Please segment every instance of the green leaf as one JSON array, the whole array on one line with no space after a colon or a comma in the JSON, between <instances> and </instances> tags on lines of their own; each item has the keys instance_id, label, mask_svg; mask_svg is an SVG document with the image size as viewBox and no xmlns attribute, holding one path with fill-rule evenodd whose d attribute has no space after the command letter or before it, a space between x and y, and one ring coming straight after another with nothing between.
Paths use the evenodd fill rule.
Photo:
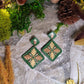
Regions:
<instances>
[{"instance_id":1,"label":"green leaf","mask_svg":"<svg viewBox=\"0 0 84 84\"><path fill-rule=\"evenodd\" d=\"M35 1L36 0L27 0L27 3L31 3Z\"/></svg>"},{"instance_id":2,"label":"green leaf","mask_svg":"<svg viewBox=\"0 0 84 84\"><path fill-rule=\"evenodd\" d=\"M67 27L69 25L62 23L58 23L57 26L57 28L54 32L57 34L62 26L66 26Z\"/></svg>"},{"instance_id":3,"label":"green leaf","mask_svg":"<svg viewBox=\"0 0 84 84\"><path fill-rule=\"evenodd\" d=\"M12 8L7 8L7 10L8 10L10 14L10 18L12 22L11 24L12 24L11 31L12 35L15 29L16 30L18 31L16 32L26 30L28 33L31 32L32 27L29 31L29 27L31 23L30 19L31 17L30 18L32 12L35 16L37 18L41 19L45 17L45 15L43 11L44 11L44 9L43 5L46 0L27 0L28 3L23 4L25 5L19 6L16 4L11 4L15 6L12 6Z\"/></svg>"}]
</instances>

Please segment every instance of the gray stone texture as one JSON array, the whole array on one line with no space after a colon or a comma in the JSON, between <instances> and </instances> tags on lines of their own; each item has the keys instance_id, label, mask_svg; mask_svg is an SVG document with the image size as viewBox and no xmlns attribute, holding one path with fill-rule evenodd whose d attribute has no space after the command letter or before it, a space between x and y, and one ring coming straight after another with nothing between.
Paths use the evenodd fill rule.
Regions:
<instances>
[{"instance_id":1,"label":"gray stone texture","mask_svg":"<svg viewBox=\"0 0 84 84\"><path fill-rule=\"evenodd\" d=\"M23 37L17 37L16 35L12 37L9 43L10 43L11 47L12 58L14 71L15 75L15 83L13 84L64 84L66 80L70 78L74 79L75 83L77 83L77 74L78 76L77 68L77 64L75 63L78 63L80 68L80 82L84 80L84 65L83 67L84 61L84 47L82 46L78 46L74 45L73 37L72 39L71 37L75 31L76 31L81 28L80 27L84 25L84 21L80 19L79 21L74 24L67 27L63 26L58 33L56 38L54 40L62 49L63 52L62 53L54 62L49 61L47 57L44 54L45 60L39 64L36 68L32 70L23 60L21 57L22 54L30 48L32 47L32 45L29 40L33 35L37 37L39 39L40 43L40 44L36 46L41 52L41 50L42 46L49 41L49 39L47 35L47 32L50 30L55 30L56 28L56 24L61 21L59 21L56 12L57 14L57 8L58 6L54 4L47 3L46 2L44 6L45 8L44 12L45 14L45 18L41 20L35 18L33 14L31 20L32 21L31 25L32 27L32 31L30 33L26 33ZM0 55L3 59L5 55L5 50L4 46L1 46L0 49Z\"/></svg>"}]
</instances>

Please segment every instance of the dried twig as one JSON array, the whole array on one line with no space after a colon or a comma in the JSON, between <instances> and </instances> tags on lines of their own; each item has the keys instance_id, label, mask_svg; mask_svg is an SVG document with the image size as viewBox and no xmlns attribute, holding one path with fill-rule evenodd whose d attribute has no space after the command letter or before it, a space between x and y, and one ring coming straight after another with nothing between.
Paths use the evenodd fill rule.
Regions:
<instances>
[{"instance_id":1,"label":"dried twig","mask_svg":"<svg viewBox=\"0 0 84 84\"><path fill-rule=\"evenodd\" d=\"M9 84L7 78L8 78L8 74L6 70L2 61L0 57L0 84Z\"/></svg>"},{"instance_id":2,"label":"dried twig","mask_svg":"<svg viewBox=\"0 0 84 84\"><path fill-rule=\"evenodd\" d=\"M10 46L8 45L6 45L6 52L5 63L5 67L8 73L8 84L14 84L14 74L12 64L11 59L11 55Z\"/></svg>"}]
</instances>

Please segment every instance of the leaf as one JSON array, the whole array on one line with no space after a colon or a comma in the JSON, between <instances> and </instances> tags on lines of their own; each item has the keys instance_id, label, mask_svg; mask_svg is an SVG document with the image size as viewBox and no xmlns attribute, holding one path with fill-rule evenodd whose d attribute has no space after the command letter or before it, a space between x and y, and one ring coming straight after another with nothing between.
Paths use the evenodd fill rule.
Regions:
<instances>
[{"instance_id":1,"label":"leaf","mask_svg":"<svg viewBox=\"0 0 84 84\"><path fill-rule=\"evenodd\" d=\"M44 8L43 5L46 0L27 0L27 4L26 2L23 6L19 6L16 4L12 4L12 5L11 9L9 6L7 9L8 10L10 14L10 18L12 22L11 25L12 23L11 32L12 36L13 34L13 33L16 29L18 33L17 33L19 37L19 31L23 31L26 30L28 34L30 32L31 32L32 27L30 28L31 21L30 18L31 13L33 13L34 14L36 18L41 19L45 17L45 14L43 12Z\"/></svg>"},{"instance_id":2,"label":"leaf","mask_svg":"<svg viewBox=\"0 0 84 84\"><path fill-rule=\"evenodd\" d=\"M58 23L57 26L57 28L54 32L57 34L58 33L60 29L63 25L67 27L69 25L62 23Z\"/></svg>"},{"instance_id":3,"label":"leaf","mask_svg":"<svg viewBox=\"0 0 84 84\"><path fill-rule=\"evenodd\" d=\"M35 1L36 0L27 0L27 3L31 3Z\"/></svg>"}]
</instances>

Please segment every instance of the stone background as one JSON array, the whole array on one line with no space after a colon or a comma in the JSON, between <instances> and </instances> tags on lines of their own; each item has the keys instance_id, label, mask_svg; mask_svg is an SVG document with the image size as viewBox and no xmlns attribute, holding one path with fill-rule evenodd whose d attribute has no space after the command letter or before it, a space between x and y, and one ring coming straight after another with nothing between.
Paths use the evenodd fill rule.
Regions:
<instances>
[{"instance_id":1,"label":"stone background","mask_svg":"<svg viewBox=\"0 0 84 84\"><path fill-rule=\"evenodd\" d=\"M45 8L44 12L46 16L45 17L45 18L41 20L37 20L34 16L33 14L31 20L32 21L31 26L32 26L32 30L31 33L26 33L23 37L19 37L15 35L11 38L9 43L11 46L12 57L13 65L15 76L15 83L13 84L65 84L65 81L70 78L73 79L74 79L75 83L77 83L78 77L77 67L77 63L79 64L80 72L80 84L84 79L84 74L83 72L84 68L83 63L84 65L84 46L78 46L74 45L74 42L72 37L71 37L74 33L74 32L78 30L84 25L84 21L80 19L79 21L74 24L67 27L62 26L60 30L57 35L57 36L54 40L62 49L63 52L62 53L54 62L49 61L44 54L45 60L41 63L36 67L36 68L32 70L23 60L21 57L22 54L30 48L31 48L32 45L29 40L33 35L37 37L39 39L40 43L37 47L40 51L42 47L42 46L49 41L49 39L47 35L47 32L50 30L54 30L56 29L56 25L59 21L60 22L57 17L57 5L56 5L49 3L45 3ZM5 49L3 45L1 43L0 51L0 55L3 59L5 55Z\"/></svg>"}]
</instances>

